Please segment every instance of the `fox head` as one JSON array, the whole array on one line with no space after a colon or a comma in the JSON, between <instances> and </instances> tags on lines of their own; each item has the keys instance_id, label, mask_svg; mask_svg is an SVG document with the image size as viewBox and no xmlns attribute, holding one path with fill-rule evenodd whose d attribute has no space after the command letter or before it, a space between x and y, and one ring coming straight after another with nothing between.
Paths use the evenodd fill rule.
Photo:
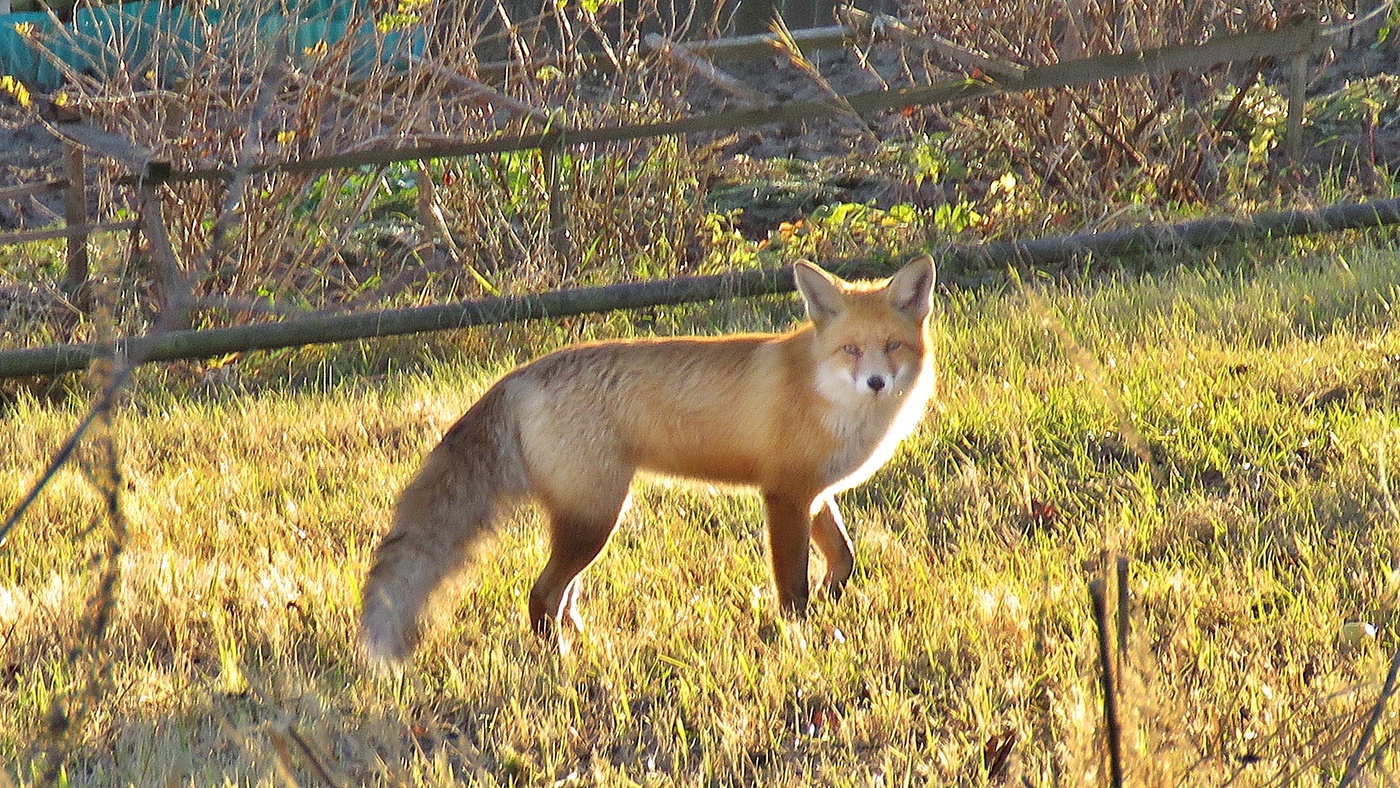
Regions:
<instances>
[{"instance_id":1,"label":"fox head","mask_svg":"<svg viewBox=\"0 0 1400 788\"><path fill-rule=\"evenodd\" d=\"M926 367L929 348L929 323L935 274L933 259L923 255L886 280L847 282L808 262L799 262L794 270L795 281L815 329L814 350L817 356L817 388L825 398L836 403L900 398L918 383Z\"/></svg>"}]
</instances>

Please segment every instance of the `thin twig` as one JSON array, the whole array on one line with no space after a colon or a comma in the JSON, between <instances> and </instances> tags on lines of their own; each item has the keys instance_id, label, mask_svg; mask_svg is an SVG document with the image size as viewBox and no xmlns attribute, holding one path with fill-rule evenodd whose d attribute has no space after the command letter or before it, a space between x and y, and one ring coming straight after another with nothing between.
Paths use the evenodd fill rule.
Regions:
<instances>
[{"instance_id":1,"label":"thin twig","mask_svg":"<svg viewBox=\"0 0 1400 788\"><path fill-rule=\"evenodd\" d=\"M1388 700L1394 692L1397 676L1400 672L1400 648L1398 648L1392 658L1387 676L1381 691L1363 728L1362 734L1348 762L1339 784L1339 788L1345 788L1359 776L1361 763Z\"/></svg>"},{"instance_id":2,"label":"thin twig","mask_svg":"<svg viewBox=\"0 0 1400 788\"><path fill-rule=\"evenodd\" d=\"M1106 585L1101 577L1095 577L1089 584L1090 596L1098 631L1098 653L1101 669L1100 682L1103 699L1104 721L1109 755L1110 785L1114 788L1120 788L1123 784L1122 736L1111 644L1111 626L1109 620Z\"/></svg>"},{"instance_id":3,"label":"thin twig","mask_svg":"<svg viewBox=\"0 0 1400 788\"><path fill-rule=\"evenodd\" d=\"M1117 599L1117 645L1119 674L1121 675L1123 663L1127 659L1128 643L1130 631L1129 605L1130 601L1129 582L1130 560L1127 556L1118 555L1115 562Z\"/></svg>"},{"instance_id":4,"label":"thin twig","mask_svg":"<svg viewBox=\"0 0 1400 788\"><path fill-rule=\"evenodd\" d=\"M775 46L802 72L828 96L840 109L838 116L848 120L871 139L878 142L879 138L863 115L855 109L845 95L838 93L830 83L821 73L819 68L805 56L781 15L775 15L771 28L777 39Z\"/></svg>"},{"instance_id":5,"label":"thin twig","mask_svg":"<svg viewBox=\"0 0 1400 788\"><path fill-rule=\"evenodd\" d=\"M98 696L110 663L102 646L111 618L127 532L120 496L123 483L113 432L114 428L111 402L101 413L100 447L104 462L99 483L112 533L104 556L101 577L89 603L91 626L85 638L86 653L94 656L90 663L87 678L76 708L64 708L66 698L56 698L50 711L44 736L49 742L42 784L58 784L63 765L69 754L70 732L80 729L89 711L92 699ZM69 661L74 662L80 652L76 647L70 652Z\"/></svg>"},{"instance_id":6,"label":"thin twig","mask_svg":"<svg viewBox=\"0 0 1400 788\"><path fill-rule=\"evenodd\" d=\"M272 733L280 759L284 760L286 767L290 769L290 754L287 750L285 742L277 742L278 737L284 736L292 742L303 760L309 764L314 774L326 785L337 786L342 784L332 776L329 769L314 748L289 720L275 726Z\"/></svg>"},{"instance_id":7,"label":"thin twig","mask_svg":"<svg viewBox=\"0 0 1400 788\"><path fill-rule=\"evenodd\" d=\"M684 67L693 73L705 79L726 92L754 106L766 106L773 103L772 99L761 91L749 86L733 75L717 67L710 62L679 46L664 36L654 33L648 33L644 39L645 45L669 60Z\"/></svg>"}]
</instances>

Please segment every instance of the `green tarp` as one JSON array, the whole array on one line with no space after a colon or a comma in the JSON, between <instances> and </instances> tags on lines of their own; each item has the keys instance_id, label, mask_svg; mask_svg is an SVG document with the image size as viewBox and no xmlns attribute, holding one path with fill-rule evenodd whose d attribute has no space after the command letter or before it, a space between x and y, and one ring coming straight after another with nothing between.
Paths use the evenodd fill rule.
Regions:
<instances>
[{"instance_id":1,"label":"green tarp","mask_svg":"<svg viewBox=\"0 0 1400 788\"><path fill-rule=\"evenodd\" d=\"M171 5L157 2L78 6L71 22L59 24L50 14L33 12L0 15L0 76L12 75L33 90L49 92L63 84L61 63L77 72L104 78L127 71L160 86L187 76L211 55L221 59L235 54L233 49L259 45L270 47L282 39L293 57L305 57L320 44L334 45L353 35L352 73L364 73L378 63L400 68L409 54L422 54L422 30L414 27L382 33L369 18L366 0L308 0L276 4L288 14L247 8L249 4L230 3L225 9L212 4ZM46 53L29 44L24 33L41 41Z\"/></svg>"}]
</instances>

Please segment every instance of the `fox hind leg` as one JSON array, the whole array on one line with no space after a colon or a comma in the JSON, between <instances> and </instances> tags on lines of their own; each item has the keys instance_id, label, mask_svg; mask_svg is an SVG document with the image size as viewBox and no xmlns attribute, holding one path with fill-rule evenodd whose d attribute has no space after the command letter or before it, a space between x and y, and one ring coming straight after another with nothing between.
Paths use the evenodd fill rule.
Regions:
<instances>
[{"instance_id":1,"label":"fox hind leg","mask_svg":"<svg viewBox=\"0 0 1400 788\"><path fill-rule=\"evenodd\" d=\"M850 541L842 518L833 498L828 496L821 501L821 506L812 519L811 539L826 560L826 573L821 586L830 599L836 600L840 598L845 584L854 572L854 557Z\"/></svg>"},{"instance_id":2,"label":"fox hind leg","mask_svg":"<svg viewBox=\"0 0 1400 788\"><path fill-rule=\"evenodd\" d=\"M628 494L625 483L616 495L608 496L606 502L595 499L594 504L586 514L570 513L575 511L547 505L550 523L551 555L544 569L533 586L529 596L529 612L532 629L539 635L548 638L556 636L559 625L566 620L574 629L582 629L581 622L575 610L579 575L596 559L608 542L627 503Z\"/></svg>"}]
</instances>

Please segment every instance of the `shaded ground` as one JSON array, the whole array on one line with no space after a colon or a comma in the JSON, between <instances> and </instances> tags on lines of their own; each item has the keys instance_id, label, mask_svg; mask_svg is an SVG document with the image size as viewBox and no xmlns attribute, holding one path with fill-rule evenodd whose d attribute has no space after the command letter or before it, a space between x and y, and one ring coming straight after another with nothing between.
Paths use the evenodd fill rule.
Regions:
<instances>
[{"instance_id":1,"label":"shaded ground","mask_svg":"<svg viewBox=\"0 0 1400 788\"><path fill-rule=\"evenodd\" d=\"M1393 42L1383 47L1357 47L1345 52L1310 85L1310 95L1328 96L1329 100L1319 103L1309 121L1313 126L1313 145L1305 157L1306 164L1319 169L1335 166L1360 169L1363 175L1374 176L1377 170L1393 170L1400 162L1400 75L1400 48Z\"/></svg>"}]
</instances>

